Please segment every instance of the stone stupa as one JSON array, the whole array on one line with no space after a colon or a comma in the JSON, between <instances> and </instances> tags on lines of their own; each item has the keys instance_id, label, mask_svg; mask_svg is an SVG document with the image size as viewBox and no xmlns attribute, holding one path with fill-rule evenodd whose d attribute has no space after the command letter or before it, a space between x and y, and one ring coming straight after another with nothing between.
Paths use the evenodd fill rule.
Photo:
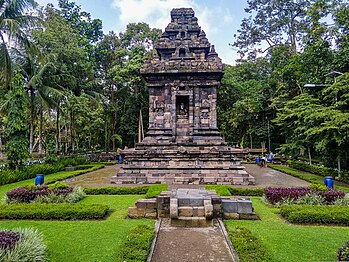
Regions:
<instances>
[{"instance_id":1,"label":"stone stupa","mask_svg":"<svg viewBox=\"0 0 349 262\"><path fill-rule=\"evenodd\" d=\"M216 106L217 92L223 73L223 63L206 37L205 33L198 24L198 20L192 8L179 8L171 10L171 20L155 47L158 55L150 61L146 61L141 70L141 74L146 81L149 89L149 129L144 140L132 149L120 150L120 154L124 156L125 165L112 179L112 183L122 184L129 183L139 184L144 183L192 184L241 184L246 185L255 183L254 177L248 174L240 164L240 160L235 158L240 149L229 147L221 136L217 126L217 110Z\"/></svg>"}]
</instances>

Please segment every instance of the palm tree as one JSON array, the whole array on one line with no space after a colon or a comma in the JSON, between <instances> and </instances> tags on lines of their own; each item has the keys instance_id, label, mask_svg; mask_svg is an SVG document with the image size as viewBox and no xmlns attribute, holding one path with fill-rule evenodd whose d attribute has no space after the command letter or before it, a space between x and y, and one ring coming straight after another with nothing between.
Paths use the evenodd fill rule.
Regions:
<instances>
[{"instance_id":1,"label":"palm tree","mask_svg":"<svg viewBox=\"0 0 349 262\"><path fill-rule=\"evenodd\" d=\"M48 83L52 84L52 81L44 81L45 76L46 72L50 70L54 72L55 70L53 63L49 61L49 57L44 57L35 55L30 52L27 53L24 69L27 80L26 88L28 93L29 98L30 120L30 125L29 150L31 155L33 151L34 133L34 124L36 113L37 111L39 115L40 126L39 124L39 151L40 157L42 154L42 127L43 115L44 109L48 110L54 106L57 106L57 100L59 100L65 95L60 91L58 87L46 84ZM49 76L48 77L52 76L50 71Z\"/></svg>"},{"instance_id":2,"label":"palm tree","mask_svg":"<svg viewBox=\"0 0 349 262\"><path fill-rule=\"evenodd\" d=\"M9 85L12 73L13 61L11 54L11 49L19 51L23 48L26 50L30 49L31 47L24 29L34 24L38 20L36 17L26 14L31 8L35 8L38 4L33 0L0 0L0 82L4 83L6 87Z\"/></svg>"}]
</instances>

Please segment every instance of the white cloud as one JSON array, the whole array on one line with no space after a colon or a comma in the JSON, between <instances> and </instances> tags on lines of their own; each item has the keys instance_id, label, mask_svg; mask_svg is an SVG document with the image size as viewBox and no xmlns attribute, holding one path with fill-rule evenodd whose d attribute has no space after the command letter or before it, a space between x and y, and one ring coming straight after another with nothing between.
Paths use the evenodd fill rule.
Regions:
<instances>
[{"instance_id":1,"label":"white cloud","mask_svg":"<svg viewBox=\"0 0 349 262\"><path fill-rule=\"evenodd\" d=\"M194 9L196 16L199 20L199 24L206 33L212 31L209 25L209 20L212 16L210 10L206 7L201 7L192 0L113 0L112 6L120 11L119 23L121 23L118 27L118 29L123 31L127 24L134 22L146 22L152 27L158 28L162 30L167 26L170 21L170 11L174 8L178 8L183 7L188 8L190 7Z\"/></svg>"}]
</instances>

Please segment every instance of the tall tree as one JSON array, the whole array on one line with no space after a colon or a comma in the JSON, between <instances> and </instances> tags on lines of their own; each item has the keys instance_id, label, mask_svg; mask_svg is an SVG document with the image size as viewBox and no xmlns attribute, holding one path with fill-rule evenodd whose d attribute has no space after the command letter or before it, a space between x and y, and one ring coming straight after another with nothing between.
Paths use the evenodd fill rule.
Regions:
<instances>
[{"instance_id":1,"label":"tall tree","mask_svg":"<svg viewBox=\"0 0 349 262\"><path fill-rule=\"evenodd\" d=\"M7 157L12 168L19 168L22 163L29 157L29 152L28 150L29 142L27 138L28 130L27 111L27 100L25 99L24 88L24 78L22 74L17 73L14 78L11 86L11 90L9 93L9 109L6 121L6 126L5 131L8 137L8 141L6 145L6 151Z\"/></svg>"},{"instance_id":2,"label":"tall tree","mask_svg":"<svg viewBox=\"0 0 349 262\"><path fill-rule=\"evenodd\" d=\"M22 48L27 49L31 48L31 46L26 33L25 28L32 25L38 20L34 17L28 14L28 10L35 8L37 4L34 0L1 0L0 3L0 83L3 82L7 86L9 85L12 73L13 63L11 55L11 50L18 50L18 51Z\"/></svg>"}]
</instances>

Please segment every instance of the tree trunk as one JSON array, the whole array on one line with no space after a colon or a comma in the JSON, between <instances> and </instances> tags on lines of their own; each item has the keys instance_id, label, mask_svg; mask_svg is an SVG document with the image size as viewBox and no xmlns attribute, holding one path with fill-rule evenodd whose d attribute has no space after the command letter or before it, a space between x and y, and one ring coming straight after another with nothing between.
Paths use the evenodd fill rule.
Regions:
<instances>
[{"instance_id":1,"label":"tree trunk","mask_svg":"<svg viewBox=\"0 0 349 262\"><path fill-rule=\"evenodd\" d=\"M33 151L34 133L34 92L31 88L30 90L30 127L29 144L29 152L32 157Z\"/></svg>"},{"instance_id":2,"label":"tree trunk","mask_svg":"<svg viewBox=\"0 0 349 262\"><path fill-rule=\"evenodd\" d=\"M60 111L59 107L60 105L59 101L57 107L57 111L56 128L56 146L57 154L59 154L60 150L60 126L59 121L60 115Z\"/></svg>"},{"instance_id":3,"label":"tree trunk","mask_svg":"<svg viewBox=\"0 0 349 262\"><path fill-rule=\"evenodd\" d=\"M72 153L74 154L75 150L74 132L74 112L72 108L71 111L71 118L70 133L71 134L70 139Z\"/></svg>"},{"instance_id":4,"label":"tree trunk","mask_svg":"<svg viewBox=\"0 0 349 262\"><path fill-rule=\"evenodd\" d=\"M312 165L312 161L311 154L310 147L308 147L308 152L309 160L309 164Z\"/></svg>"},{"instance_id":5,"label":"tree trunk","mask_svg":"<svg viewBox=\"0 0 349 262\"><path fill-rule=\"evenodd\" d=\"M44 107L40 106L40 118L39 135L39 143L38 147L39 155L40 159L42 156L42 145L43 139L42 135L43 123L43 108Z\"/></svg>"}]
</instances>

